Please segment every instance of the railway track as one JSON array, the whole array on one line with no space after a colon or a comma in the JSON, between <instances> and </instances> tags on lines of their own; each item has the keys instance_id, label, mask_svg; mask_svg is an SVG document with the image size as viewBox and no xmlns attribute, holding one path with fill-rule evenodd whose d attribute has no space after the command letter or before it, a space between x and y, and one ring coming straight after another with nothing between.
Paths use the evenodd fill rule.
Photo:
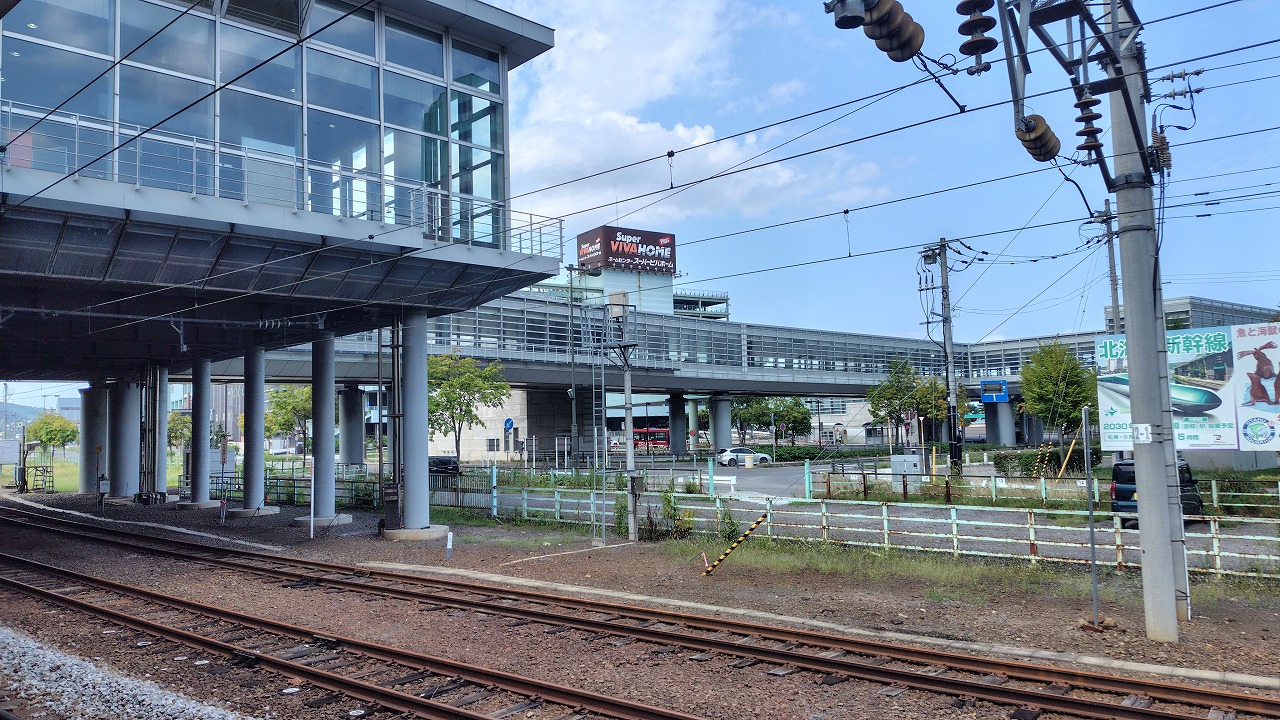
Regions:
<instances>
[{"instance_id":1,"label":"railway track","mask_svg":"<svg viewBox=\"0 0 1280 720\"><path fill-rule=\"evenodd\" d=\"M472 665L357 640L203 604L59 568L10 555L0 554L0 585L146 634L228 658L231 666L246 671L261 669L329 691L312 701L310 707L319 707L345 696L368 704L352 716L392 711L441 720L479 720L515 716L532 719L583 720L614 718L621 720L699 720L694 716ZM149 648L150 640L136 645Z\"/></svg>"},{"instance_id":2,"label":"railway track","mask_svg":"<svg viewBox=\"0 0 1280 720\"><path fill-rule=\"evenodd\" d=\"M291 588L330 588L366 593L438 607L460 609L585 631L593 637L622 637L695 652L688 659L703 662L722 655L737 658L732 667L741 669L762 663L772 664L774 675L802 671L818 673L822 683L833 684L851 678L1016 706L1028 717L1042 711L1092 718L1234 718L1238 712L1260 717L1280 717L1280 699L998 659L716 618L545 594L529 591L217 548L183 541L164 540L161 548L153 536L111 531L86 524L20 511L29 526L71 534L93 542L109 542L178 559L262 575Z\"/></svg>"}]
</instances>

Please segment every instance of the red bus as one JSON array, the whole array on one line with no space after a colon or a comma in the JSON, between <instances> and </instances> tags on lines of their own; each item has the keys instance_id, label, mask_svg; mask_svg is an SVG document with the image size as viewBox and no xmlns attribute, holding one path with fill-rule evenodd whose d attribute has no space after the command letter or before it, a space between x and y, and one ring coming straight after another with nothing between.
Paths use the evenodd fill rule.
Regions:
<instances>
[{"instance_id":1,"label":"red bus","mask_svg":"<svg viewBox=\"0 0 1280 720\"><path fill-rule=\"evenodd\" d=\"M633 436L634 444L637 451L648 453L666 453L670 452L669 430L665 428L644 428L633 430Z\"/></svg>"}]
</instances>

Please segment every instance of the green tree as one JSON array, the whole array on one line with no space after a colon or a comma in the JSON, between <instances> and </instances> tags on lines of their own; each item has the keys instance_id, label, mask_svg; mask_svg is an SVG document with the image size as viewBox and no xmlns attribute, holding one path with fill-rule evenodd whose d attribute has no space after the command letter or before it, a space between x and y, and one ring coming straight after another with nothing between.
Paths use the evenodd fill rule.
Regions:
<instances>
[{"instance_id":1,"label":"green tree","mask_svg":"<svg viewBox=\"0 0 1280 720\"><path fill-rule=\"evenodd\" d=\"M474 359L462 356L455 351L447 355L431 356L428 360L428 423L433 436L436 432L454 436L455 452L460 458L461 431L482 424L477 412L477 407L498 407L510 397L510 387L501 374L502 366L496 360L483 367L478 366Z\"/></svg>"},{"instance_id":2,"label":"green tree","mask_svg":"<svg viewBox=\"0 0 1280 720\"><path fill-rule=\"evenodd\" d=\"M39 442L46 451L55 447L62 448L64 452L67 445L76 442L79 436L79 430L75 423L59 414L54 412L45 412L27 425L26 434L28 440Z\"/></svg>"},{"instance_id":3,"label":"green tree","mask_svg":"<svg viewBox=\"0 0 1280 720\"><path fill-rule=\"evenodd\" d=\"M287 385L268 391L264 427L266 435L297 433L302 439L304 457L308 446L308 423L312 417L312 388L308 385Z\"/></svg>"},{"instance_id":4,"label":"green tree","mask_svg":"<svg viewBox=\"0 0 1280 720\"><path fill-rule=\"evenodd\" d=\"M738 431L739 443L745 445L748 441L748 434L751 430L767 428L769 421L769 410L768 403L764 398L756 397L739 397L733 399L731 405L731 422Z\"/></svg>"},{"instance_id":5,"label":"green tree","mask_svg":"<svg viewBox=\"0 0 1280 720\"><path fill-rule=\"evenodd\" d=\"M778 434L777 426L785 423L786 429L781 435L789 440L791 445L795 444L796 438L800 436L807 436L812 433L812 414L801 398L795 397L786 397L782 398L771 398L766 405L772 415L774 424L773 433ZM768 417L764 418L767 426Z\"/></svg>"},{"instance_id":6,"label":"green tree","mask_svg":"<svg viewBox=\"0 0 1280 720\"><path fill-rule=\"evenodd\" d=\"M1061 343L1052 343L1041 346L1031 354L1021 371L1021 380L1024 410L1040 418L1049 426L1064 426L1070 431L1080 426L1082 408L1087 405L1092 406L1096 404L1096 376L1084 367L1066 345Z\"/></svg>"},{"instance_id":7,"label":"green tree","mask_svg":"<svg viewBox=\"0 0 1280 720\"><path fill-rule=\"evenodd\" d=\"M168 423L167 445L171 447L181 447L192 439L192 421L189 414L174 411L169 414Z\"/></svg>"},{"instance_id":8,"label":"green tree","mask_svg":"<svg viewBox=\"0 0 1280 720\"><path fill-rule=\"evenodd\" d=\"M874 419L878 422L890 423L895 443L901 443L900 430L913 413L917 412L919 404L918 391L922 380L906 359L891 361L889 376L883 382L868 389L869 408Z\"/></svg>"}]
</instances>

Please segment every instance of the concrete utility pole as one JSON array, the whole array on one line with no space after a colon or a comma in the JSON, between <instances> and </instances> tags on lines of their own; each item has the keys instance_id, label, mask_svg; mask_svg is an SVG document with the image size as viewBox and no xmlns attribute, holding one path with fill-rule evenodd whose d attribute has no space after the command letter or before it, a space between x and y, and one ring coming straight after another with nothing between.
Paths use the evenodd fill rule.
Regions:
<instances>
[{"instance_id":1,"label":"concrete utility pole","mask_svg":"<svg viewBox=\"0 0 1280 720\"><path fill-rule=\"evenodd\" d=\"M1097 219L1105 225L1108 256L1111 303L1113 325L1112 332L1120 333L1119 277L1117 271L1114 241L1116 236L1114 229L1115 216L1111 211L1111 201L1108 197L1104 202L1104 211Z\"/></svg>"},{"instance_id":2,"label":"concrete utility pole","mask_svg":"<svg viewBox=\"0 0 1280 720\"><path fill-rule=\"evenodd\" d=\"M958 384L955 371L952 332L952 317L950 300L948 260L947 255L948 246L945 238L941 238L935 248L928 248L922 253L925 265L940 264L941 316L943 327L943 342L945 369L945 389L948 403L946 428L948 447L948 464L949 468L945 501L950 504L950 478L960 474L962 467L961 429L959 421L958 404ZM921 287L927 290L935 288L931 285ZM930 319L926 322L934 322Z\"/></svg>"},{"instance_id":3,"label":"concrete utility pole","mask_svg":"<svg viewBox=\"0 0 1280 720\"><path fill-rule=\"evenodd\" d=\"M1123 288L1135 470L1140 520L1145 623L1149 639L1175 643L1178 639L1178 600L1175 590L1175 553L1183 553L1184 546L1175 547L1170 523L1181 522L1180 492L1176 474L1171 481L1167 476L1166 446L1173 443L1170 409L1161 402L1164 331L1157 299L1160 282L1152 181L1144 163L1146 129L1141 45L1123 36L1133 33L1134 22L1122 4L1111 17L1112 45L1118 48L1120 64L1107 66L1109 76L1122 77L1136 110L1132 116L1120 92L1111 94L1110 107L1113 120L1113 162L1118 218L1121 263L1125 277Z\"/></svg>"},{"instance_id":4,"label":"concrete utility pole","mask_svg":"<svg viewBox=\"0 0 1280 720\"><path fill-rule=\"evenodd\" d=\"M1061 144L1042 116L1025 114L1026 79L1030 72L1028 36L1033 31L1048 53L1070 77L1082 126L1075 134L1085 140L1075 148L1087 156L1081 163L1098 166L1109 191L1115 192L1120 246L1135 467L1141 535L1144 605L1147 635L1153 640L1173 642L1178 640L1177 619L1189 617L1180 499L1169 402L1153 191L1153 162L1147 154L1145 108L1146 83L1142 44L1136 41L1140 26L1131 0L1112 0L1105 4L1001 0L1001 26L1012 93L1016 135L1034 159L1045 162L1057 159ZM1103 116L1094 110L1103 94L1110 96L1113 145L1109 159L1094 122ZM1062 22L1067 42L1058 42L1048 30ZM1096 64L1102 67L1108 77L1091 81L1089 71ZM1094 17L1094 10L1104 10L1106 23Z\"/></svg>"}]
</instances>

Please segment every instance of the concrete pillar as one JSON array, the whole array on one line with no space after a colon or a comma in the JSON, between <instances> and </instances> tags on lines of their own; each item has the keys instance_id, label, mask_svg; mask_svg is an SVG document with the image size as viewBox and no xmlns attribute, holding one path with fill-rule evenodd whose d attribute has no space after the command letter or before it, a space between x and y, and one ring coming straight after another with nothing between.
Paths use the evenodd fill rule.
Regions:
<instances>
[{"instance_id":1,"label":"concrete pillar","mask_svg":"<svg viewBox=\"0 0 1280 720\"><path fill-rule=\"evenodd\" d=\"M312 343L312 413L313 483L315 518L325 519L330 525L336 516L335 503L335 477L334 416L335 394L334 339L332 333L325 333L323 337Z\"/></svg>"},{"instance_id":2,"label":"concrete pillar","mask_svg":"<svg viewBox=\"0 0 1280 720\"><path fill-rule=\"evenodd\" d=\"M710 398L710 415L713 452L723 449L733 447L732 439L731 398L727 395L715 395Z\"/></svg>"},{"instance_id":3,"label":"concrete pillar","mask_svg":"<svg viewBox=\"0 0 1280 720\"><path fill-rule=\"evenodd\" d=\"M683 394L671 394L668 400L669 432L670 452L675 456L682 456L688 454L688 437L685 413L685 400Z\"/></svg>"},{"instance_id":4,"label":"concrete pillar","mask_svg":"<svg viewBox=\"0 0 1280 720\"><path fill-rule=\"evenodd\" d=\"M157 413L155 427L155 441L154 446L156 454L155 471L155 492L168 496L167 474L168 454L169 390L168 368L161 367L157 369L156 403Z\"/></svg>"},{"instance_id":5,"label":"concrete pillar","mask_svg":"<svg viewBox=\"0 0 1280 720\"><path fill-rule=\"evenodd\" d=\"M430 526L428 394L427 369L429 330L428 318L424 312L409 312L405 317L403 325L402 422L404 437L404 459L403 527L407 529L422 529Z\"/></svg>"},{"instance_id":6,"label":"concrete pillar","mask_svg":"<svg viewBox=\"0 0 1280 720\"><path fill-rule=\"evenodd\" d=\"M1009 402L984 403L986 434L986 444L1010 447L1016 446L1016 437L1013 405Z\"/></svg>"},{"instance_id":7,"label":"concrete pillar","mask_svg":"<svg viewBox=\"0 0 1280 720\"><path fill-rule=\"evenodd\" d=\"M1024 443L1037 445L1044 442L1044 430L1042 421L1036 416L1029 414L1021 415Z\"/></svg>"},{"instance_id":8,"label":"concrete pillar","mask_svg":"<svg viewBox=\"0 0 1280 720\"><path fill-rule=\"evenodd\" d=\"M364 430L365 410L364 393L358 385L349 384L339 394L339 446L340 462L347 464L361 464L365 463L364 450Z\"/></svg>"},{"instance_id":9,"label":"concrete pillar","mask_svg":"<svg viewBox=\"0 0 1280 720\"><path fill-rule=\"evenodd\" d=\"M138 492L141 469L141 395L139 387L136 383L120 380L108 385L109 421L108 431L110 495L114 497L131 497Z\"/></svg>"},{"instance_id":10,"label":"concrete pillar","mask_svg":"<svg viewBox=\"0 0 1280 720\"><path fill-rule=\"evenodd\" d=\"M192 427L190 471L191 497L190 503L179 507L198 507L210 504L210 489L209 472L211 451L210 447L212 398L210 361L204 358L195 360L192 371Z\"/></svg>"},{"instance_id":11,"label":"concrete pillar","mask_svg":"<svg viewBox=\"0 0 1280 720\"><path fill-rule=\"evenodd\" d=\"M404 435L403 482L402 508L403 514L403 529L386 530L384 536L392 540L415 540L441 538L448 534L448 526L439 524L432 525L430 518L429 448L427 363L430 334L430 319L425 312L412 311L405 314L402 326L402 372L401 381L402 415L401 428Z\"/></svg>"},{"instance_id":12,"label":"concrete pillar","mask_svg":"<svg viewBox=\"0 0 1280 720\"><path fill-rule=\"evenodd\" d=\"M98 494L98 475L107 473L107 454L108 402L106 388L98 385L80 390L81 396L80 472L79 493Z\"/></svg>"},{"instance_id":13,"label":"concrete pillar","mask_svg":"<svg viewBox=\"0 0 1280 720\"><path fill-rule=\"evenodd\" d=\"M266 395L265 384L265 350L261 347L251 347L243 357L243 376L244 434L242 442L244 477L244 510L255 510L265 507L265 452L264 448Z\"/></svg>"}]
</instances>

